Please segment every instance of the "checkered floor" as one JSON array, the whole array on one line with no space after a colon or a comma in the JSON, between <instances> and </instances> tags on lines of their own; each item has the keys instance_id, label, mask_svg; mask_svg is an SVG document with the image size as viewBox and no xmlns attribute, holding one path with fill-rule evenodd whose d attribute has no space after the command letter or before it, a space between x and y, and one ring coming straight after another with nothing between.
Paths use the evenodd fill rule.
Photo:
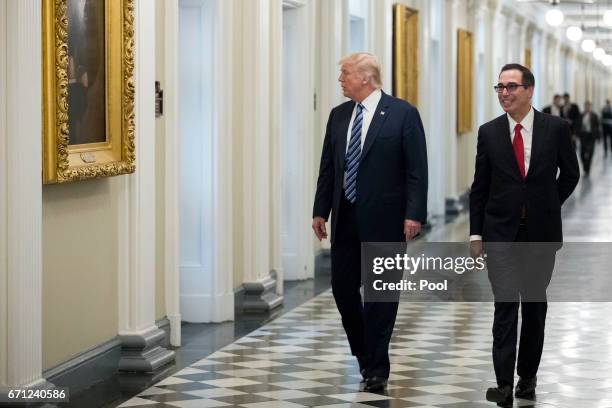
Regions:
<instances>
[{"instance_id":1,"label":"checkered floor","mask_svg":"<svg viewBox=\"0 0 612 408\"><path fill-rule=\"evenodd\" d=\"M490 354L491 344L492 303L401 303L390 351L392 364L388 389L380 394L358 392L360 377L355 359L351 356L331 292L326 292L234 343L168 378L123 404L119 407L171 407L190 408L235 406L257 408L280 407L367 407L472 408L496 406L485 401L484 394L487 387L495 384ZM547 335L543 359L538 377L537 401L515 400L516 407L612 408L612 321L609 317L610 303L550 303L547 323Z\"/></svg>"}]
</instances>

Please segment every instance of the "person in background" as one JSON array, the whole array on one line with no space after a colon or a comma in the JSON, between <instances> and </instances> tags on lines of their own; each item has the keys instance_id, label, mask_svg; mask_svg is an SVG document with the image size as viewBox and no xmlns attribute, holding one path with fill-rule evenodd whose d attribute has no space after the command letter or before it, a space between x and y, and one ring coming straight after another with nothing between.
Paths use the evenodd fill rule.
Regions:
<instances>
[{"instance_id":1,"label":"person in background","mask_svg":"<svg viewBox=\"0 0 612 408\"><path fill-rule=\"evenodd\" d=\"M553 98L553 100L552 104L547 106L543 108L542 112L545 113L555 116L561 116L561 95L557 94L555 94Z\"/></svg>"},{"instance_id":2,"label":"person in background","mask_svg":"<svg viewBox=\"0 0 612 408\"><path fill-rule=\"evenodd\" d=\"M570 125L574 142L580 131L581 127L581 117L579 109L577 105L571 102L570 94L566 92L563 96L564 102L563 106L561 110L561 115Z\"/></svg>"},{"instance_id":3,"label":"person in background","mask_svg":"<svg viewBox=\"0 0 612 408\"><path fill-rule=\"evenodd\" d=\"M579 135L580 141L580 156L584 172L587 177L589 175L594 151L595 142L599 137L599 119L597 114L592 111L591 102L585 102L584 110L581 121L581 127Z\"/></svg>"},{"instance_id":4,"label":"person in background","mask_svg":"<svg viewBox=\"0 0 612 408\"><path fill-rule=\"evenodd\" d=\"M604 144L604 156L607 157L608 153L608 145L612 153L612 107L609 99L607 99L604 107L602 110L601 120L602 126L602 136Z\"/></svg>"}]
</instances>

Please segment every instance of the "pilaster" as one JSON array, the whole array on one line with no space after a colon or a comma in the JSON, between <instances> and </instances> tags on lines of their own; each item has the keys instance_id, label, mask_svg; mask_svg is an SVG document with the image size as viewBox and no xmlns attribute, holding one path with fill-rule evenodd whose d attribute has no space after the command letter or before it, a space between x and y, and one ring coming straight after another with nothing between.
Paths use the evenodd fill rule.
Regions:
<instances>
[{"instance_id":1,"label":"pilaster","mask_svg":"<svg viewBox=\"0 0 612 408\"><path fill-rule=\"evenodd\" d=\"M41 68L42 64L41 25L41 0L2 0L0 4L0 92L0 326L0 386L41 386L45 384L42 374L42 216L41 143L42 121Z\"/></svg>"},{"instance_id":2,"label":"pilaster","mask_svg":"<svg viewBox=\"0 0 612 408\"><path fill-rule=\"evenodd\" d=\"M251 61L251 66L243 70L243 81L245 89L243 111L243 123L247 124L243 129L242 139L243 151L243 230L243 262L245 297L245 309L259 311L272 309L282 304L283 298L276 293L276 274L272 274L272 255L271 200L272 142L272 101L273 95L271 82L273 73L270 66L272 38L271 20L273 3L260 0L243 1L243 45L245 61Z\"/></svg>"},{"instance_id":3,"label":"pilaster","mask_svg":"<svg viewBox=\"0 0 612 408\"><path fill-rule=\"evenodd\" d=\"M119 290L119 335L122 341L122 355L118 369L126 371L151 372L174 360L175 353L160 346L166 334L155 325L155 147L155 143L152 139L155 135L154 99L155 61L155 3L148 0L134 0L135 38L135 75L136 173L121 177L120 195L118 252L119 258L118 278Z\"/></svg>"}]
</instances>

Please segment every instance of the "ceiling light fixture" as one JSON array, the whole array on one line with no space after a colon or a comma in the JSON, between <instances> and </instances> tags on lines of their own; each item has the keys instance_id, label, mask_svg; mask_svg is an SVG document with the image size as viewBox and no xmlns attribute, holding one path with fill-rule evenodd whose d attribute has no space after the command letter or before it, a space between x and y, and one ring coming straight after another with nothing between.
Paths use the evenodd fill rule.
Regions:
<instances>
[{"instance_id":1,"label":"ceiling light fixture","mask_svg":"<svg viewBox=\"0 0 612 408\"><path fill-rule=\"evenodd\" d=\"M589 53L593 52L596 47L596 46L595 42L591 39L585 39L584 41L583 39L581 46L582 50L588 53Z\"/></svg>"},{"instance_id":2,"label":"ceiling light fixture","mask_svg":"<svg viewBox=\"0 0 612 408\"><path fill-rule=\"evenodd\" d=\"M547 23L551 26L556 27L562 24L564 17L563 13L560 10L556 9L551 9L546 13L545 18Z\"/></svg>"},{"instance_id":3,"label":"ceiling light fixture","mask_svg":"<svg viewBox=\"0 0 612 408\"><path fill-rule=\"evenodd\" d=\"M566 35L568 39L574 42L579 42L582 37L583 32L582 31L580 27L576 26L569 26L566 31Z\"/></svg>"},{"instance_id":4,"label":"ceiling light fixture","mask_svg":"<svg viewBox=\"0 0 612 408\"><path fill-rule=\"evenodd\" d=\"M556 27L562 24L564 19L564 16L561 10L556 7L559 3L559 0L551 0L551 8L546 12L545 18L546 22L551 26Z\"/></svg>"},{"instance_id":5,"label":"ceiling light fixture","mask_svg":"<svg viewBox=\"0 0 612 408\"><path fill-rule=\"evenodd\" d=\"M612 9L609 9L605 11L603 15L603 20L606 25L612 27Z\"/></svg>"},{"instance_id":6,"label":"ceiling light fixture","mask_svg":"<svg viewBox=\"0 0 612 408\"><path fill-rule=\"evenodd\" d=\"M607 5L607 10L604 12L603 17L603 21L607 26L612 27L612 8L610 4L610 0L608 0Z\"/></svg>"}]
</instances>

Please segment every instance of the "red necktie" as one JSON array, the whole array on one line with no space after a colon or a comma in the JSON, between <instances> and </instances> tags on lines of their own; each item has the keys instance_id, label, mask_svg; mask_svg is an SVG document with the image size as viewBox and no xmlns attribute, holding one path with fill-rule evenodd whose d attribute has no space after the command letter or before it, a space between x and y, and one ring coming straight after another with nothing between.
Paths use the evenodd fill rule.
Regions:
<instances>
[{"instance_id":1,"label":"red necktie","mask_svg":"<svg viewBox=\"0 0 612 408\"><path fill-rule=\"evenodd\" d=\"M522 127L521 124L516 124L515 128L515 132L513 140L513 148L520 172L523 179L525 178L524 148L523 139L520 131Z\"/></svg>"}]
</instances>

